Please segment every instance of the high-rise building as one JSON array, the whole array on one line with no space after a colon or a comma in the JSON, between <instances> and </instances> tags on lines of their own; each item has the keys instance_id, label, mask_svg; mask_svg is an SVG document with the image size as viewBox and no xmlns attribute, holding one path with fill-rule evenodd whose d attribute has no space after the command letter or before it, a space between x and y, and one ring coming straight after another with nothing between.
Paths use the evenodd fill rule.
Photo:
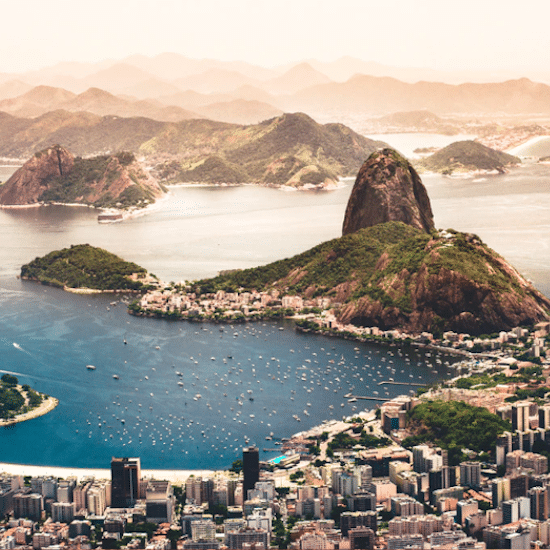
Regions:
<instances>
[{"instance_id":1,"label":"high-rise building","mask_svg":"<svg viewBox=\"0 0 550 550\"><path fill-rule=\"evenodd\" d=\"M518 431L523 432L529 430L530 426L529 422L530 406L530 402L517 402L512 405L512 426L514 431Z\"/></svg>"},{"instance_id":2,"label":"high-rise building","mask_svg":"<svg viewBox=\"0 0 550 550\"><path fill-rule=\"evenodd\" d=\"M140 458L117 458L113 457L111 463L111 478L112 482L111 497L111 505L116 508L120 508L133 506L140 497L139 491L141 476Z\"/></svg>"},{"instance_id":3,"label":"high-rise building","mask_svg":"<svg viewBox=\"0 0 550 550\"><path fill-rule=\"evenodd\" d=\"M496 478L491 481L492 489L492 502L493 508L500 507L501 503L511 499L510 482L510 478Z\"/></svg>"},{"instance_id":4,"label":"high-rise building","mask_svg":"<svg viewBox=\"0 0 550 550\"><path fill-rule=\"evenodd\" d=\"M467 500L462 500L457 503L457 508L456 519L457 523L463 526L466 524L466 518L471 515L477 513L479 509L479 503L474 499Z\"/></svg>"},{"instance_id":5,"label":"high-rise building","mask_svg":"<svg viewBox=\"0 0 550 550\"><path fill-rule=\"evenodd\" d=\"M56 502L51 504L51 508L52 520L55 522L66 523L68 524L74 520L75 510L74 503Z\"/></svg>"},{"instance_id":6,"label":"high-rise building","mask_svg":"<svg viewBox=\"0 0 550 550\"><path fill-rule=\"evenodd\" d=\"M147 485L146 494L146 516L148 522L159 523L172 523L175 504L175 500L171 483L168 481L149 481Z\"/></svg>"},{"instance_id":7,"label":"high-rise building","mask_svg":"<svg viewBox=\"0 0 550 550\"><path fill-rule=\"evenodd\" d=\"M460 481L461 485L470 487L475 488L479 488L481 481L481 464L478 462L471 461L467 461L460 464Z\"/></svg>"},{"instance_id":8,"label":"high-rise building","mask_svg":"<svg viewBox=\"0 0 550 550\"><path fill-rule=\"evenodd\" d=\"M201 519L191 523L191 527L192 537L193 541L214 541L216 533L216 527L215 523L211 520L207 519Z\"/></svg>"},{"instance_id":9,"label":"high-rise building","mask_svg":"<svg viewBox=\"0 0 550 550\"><path fill-rule=\"evenodd\" d=\"M44 506L42 494L32 493L25 494L19 493L13 496L14 516L17 518L28 518L37 521L41 519Z\"/></svg>"},{"instance_id":10,"label":"high-rise building","mask_svg":"<svg viewBox=\"0 0 550 550\"><path fill-rule=\"evenodd\" d=\"M526 497L520 497L518 498L502 502L503 522L504 525L517 522L519 519L524 518L530 519L531 505L530 499Z\"/></svg>"},{"instance_id":11,"label":"high-rise building","mask_svg":"<svg viewBox=\"0 0 550 550\"><path fill-rule=\"evenodd\" d=\"M245 501L248 497L248 490L253 489L257 481L259 481L259 451L257 447L252 446L243 449L243 498Z\"/></svg>"},{"instance_id":12,"label":"high-rise building","mask_svg":"<svg viewBox=\"0 0 550 550\"><path fill-rule=\"evenodd\" d=\"M375 533L372 529L364 527L357 527L349 530L350 550L373 550L374 546L375 538Z\"/></svg>"},{"instance_id":13,"label":"high-rise building","mask_svg":"<svg viewBox=\"0 0 550 550\"><path fill-rule=\"evenodd\" d=\"M547 487L539 487L537 486L530 489L528 493L530 500L530 518L546 522L549 516L549 496Z\"/></svg>"},{"instance_id":14,"label":"high-rise building","mask_svg":"<svg viewBox=\"0 0 550 550\"><path fill-rule=\"evenodd\" d=\"M359 527L366 527L376 532L377 528L377 511L355 512L350 512L346 511L341 514L340 519L340 525L342 536L347 537L350 530Z\"/></svg>"}]
</instances>

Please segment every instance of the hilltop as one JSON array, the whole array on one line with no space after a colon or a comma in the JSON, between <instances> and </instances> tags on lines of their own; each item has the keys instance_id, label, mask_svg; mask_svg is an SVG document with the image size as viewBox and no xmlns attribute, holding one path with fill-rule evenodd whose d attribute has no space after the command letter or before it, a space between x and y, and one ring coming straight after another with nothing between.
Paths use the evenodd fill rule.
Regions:
<instances>
[{"instance_id":1,"label":"hilltop","mask_svg":"<svg viewBox=\"0 0 550 550\"><path fill-rule=\"evenodd\" d=\"M343 235L351 233L363 228L390 221L400 221L424 231L429 232L434 228L433 215L427 192L418 174L407 160L393 149L385 148L372 154L363 165L359 171L346 208L343 226Z\"/></svg>"},{"instance_id":2,"label":"hilltop","mask_svg":"<svg viewBox=\"0 0 550 550\"><path fill-rule=\"evenodd\" d=\"M519 158L490 148L475 141L467 140L452 143L431 155L417 162L419 167L425 170L447 174L455 172L465 172L482 170L504 172L507 168L522 163Z\"/></svg>"},{"instance_id":3,"label":"hilltop","mask_svg":"<svg viewBox=\"0 0 550 550\"><path fill-rule=\"evenodd\" d=\"M549 319L550 302L500 256L484 244L477 236L453 231L433 231L429 234L400 222L389 222L370 227L321 244L301 254L260 267L233 272L197 282L201 292L230 291L237 289L268 291L275 289L282 294L329 298L339 322L361 326L374 326L384 329L398 328L415 333L426 331L438 334L445 330L474 334L489 333Z\"/></svg>"},{"instance_id":4,"label":"hilltop","mask_svg":"<svg viewBox=\"0 0 550 550\"><path fill-rule=\"evenodd\" d=\"M122 152L115 155L107 155L90 158L75 157L63 147L57 145L36 153L0 187L0 205L29 205L39 203L78 203L98 207L111 207L126 208L132 206L143 207L153 202L164 193L163 188L142 169L132 153Z\"/></svg>"},{"instance_id":5,"label":"hilltop","mask_svg":"<svg viewBox=\"0 0 550 550\"><path fill-rule=\"evenodd\" d=\"M45 284L73 290L79 289L105 291L137 291L144 290L150 282L145 269L132 262L127 262L115 255L103 249L84 244L51 252L41 258L37 258L21 267L21 279L38 281Z\"/></svg>"},{"instance_id":6,"label":"hilltop","mask_svg":"<svg viewBox=\"0 0 550 550\"><path fill-rule=\"evenodd\" d=\"M383 143L365 138L341 124L319 124L302 112L282 115L255 125L247 126L224 124L211 121L184 121L169 127L139 149L142 153L154 157L162 153L177 157L179 161L166 162L158 167L161 177L170 181L220 183L255 183L297 186L307 184L315 185L334 182L340 177L355 174L366 156L381 147Z\"/></svg>"}]
</instances>

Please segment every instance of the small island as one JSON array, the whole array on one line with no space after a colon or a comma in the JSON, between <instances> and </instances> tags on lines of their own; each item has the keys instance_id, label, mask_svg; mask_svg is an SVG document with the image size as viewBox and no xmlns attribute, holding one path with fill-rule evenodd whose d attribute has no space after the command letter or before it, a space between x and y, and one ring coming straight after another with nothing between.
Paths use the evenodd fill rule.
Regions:
<instances>
[{"instance_id":1,"label":"small island","mask_svg":"<svg viewBox=\"0 0 550 550\"><path fill-rule=\"evenodd\" d=\"M86 244L82 244L49 253L41 258L37 258L21 267L21 278L25 280L31 280L77 293L106 292L139 292L155 288L158 281L154 276L149 275L145 269L134 263L125 261L119 257L103 249Z\"/></svg>"},{"instance_id":2,"label":"small island","mask_svg":"<svg viewBox=\"0 0 550 550\"><path fill-rule=\"evenodd\" d=\"M522 162L519 158L488 147L478 142L469 140L452 143L429 156L416 162L416 167L421 170L441 173L445 175L449 175L459 173L478 172L493 173L505 173L509 167L516 166Z\"/></svg>"},{"instance_id":3,"label":"small island","mask_svg":"<svg viewBox=\"0 0 550 550\"><path fill-rule=\"evenodd\" d=\"M46 414L54 409L60 403L57 399L36 391L26 384L20 386L17 377L9 374L4 374L0 379L0 426L6 426L32 419Z\"/></svg>"}]
</instances>

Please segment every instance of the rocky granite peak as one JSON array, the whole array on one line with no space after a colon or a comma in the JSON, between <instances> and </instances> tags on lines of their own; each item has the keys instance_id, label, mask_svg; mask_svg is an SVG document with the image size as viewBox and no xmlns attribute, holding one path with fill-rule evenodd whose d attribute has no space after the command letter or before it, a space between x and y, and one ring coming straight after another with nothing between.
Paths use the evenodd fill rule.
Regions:
<instances>
[{"instance_id":1,"label":"rocky granite peak","mask_svg":"<svg viewBox=\"0 0 550 550\"><path fill-rule=\"evenodd\" d=\"M12 176L5 184L0 187L0 204L7 205L26 205L39 202L39 198L48 188L48 181L53 177L62 177L70 172L74 165L74 156L64 148L58 145L54 145L34 155L20 168Z\"/></svg>"},{"instance_id":2,"label":"rocky granite peak","mask_svg":"<svg viewBox=\"0 0 550 550\"><path fill-rule=\"evenodd\" d=\"M409 162L393 149L385 148L371 154L361 167L359 171L347 205L343 226L343 235L354 233L360 229L392 221L399 221L428 233L434 228L433 215L429 198L426 190L418 174Z\"/></svg>"}]
</instances>

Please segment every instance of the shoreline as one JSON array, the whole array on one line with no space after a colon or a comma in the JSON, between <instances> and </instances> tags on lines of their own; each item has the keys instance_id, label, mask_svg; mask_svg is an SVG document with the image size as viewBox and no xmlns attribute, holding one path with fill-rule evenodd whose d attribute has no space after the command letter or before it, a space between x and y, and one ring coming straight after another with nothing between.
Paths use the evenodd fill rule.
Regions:
<instances>
[{"instance_id":1,"label":"shoreline","mask_svg":"<svg viewBox=\"0 0 550 550\"><path fill-rule=\"evenodd\" d=\"M39 406L27 412L17 415L13 418L9 419L0 419L0 427L4 427L13 425L43 416L54 410L59 404L59 399L49 396Z\"/></svg>"},{"instance_id":2,"label":"shoreline","mask_svg":"<svg viewBox=\"0 0 550 550\"><path fill-rule=\"evenodd\" d=\"M56 477L66 478L73 476L79 480L85 477L93 476L97 479L111 479L111 472L110 468L65 467L6 463L0 462L0 474L7 474L27 476L39 476L52 475ZM141 469L142 478L150 479L165 480L180 483L184 483L187 478L192 475L199 476L207 476L215 473L219 470L205 470Z\"/></svg>"}]
</instances>

